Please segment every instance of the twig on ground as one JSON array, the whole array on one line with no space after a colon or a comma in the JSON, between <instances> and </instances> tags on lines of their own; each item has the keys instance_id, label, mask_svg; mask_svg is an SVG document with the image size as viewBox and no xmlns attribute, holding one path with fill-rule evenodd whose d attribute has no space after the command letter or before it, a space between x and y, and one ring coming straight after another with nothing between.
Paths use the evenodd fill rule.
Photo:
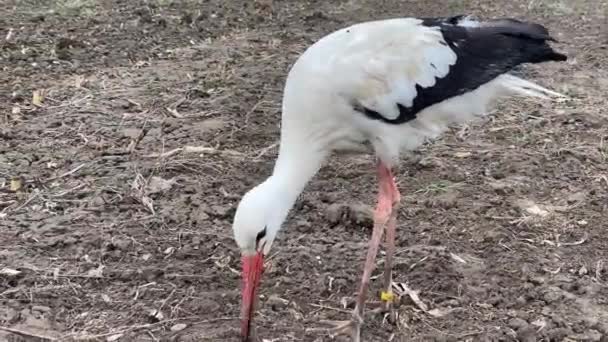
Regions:
<instances>
[{"instance_id":1,"label":"twig on ground","mask_svg":"<svg viewBox=\"0 0 608 342\"><path fill-rule=\"evenodd\" d=\"M62 337L65 338L70 338L74 340L90 340L109 336L122 334L138 330L152 328L161 325L178 321L191 320L200 317L198 316L191 316L187 317L184 317L164 320L154 323L135 325L114 331L101 334L93 335L87 335L87 334L78 336L74 333ZM236 319L233 317L221 317L202 321L196 321L195 324L200 324L211 323L221 321L232 320Z\"/></svg>"},{"instance_id":2,"label":"twig on ground","mask_svg":"<svg viewBox=\"0 0 608 342\"><path fill-rule=\"evenodd\" d=\"M260 158L279 145L279 142L276 142L272 144L271 145L266 147L261 150L259 154L255 157L255 159L259 159Z\"/></svg>"},{"instance_id":3,"label":"twig on ground","mask_svg":"<svg viewBox=\"0 0 608 342\"><path fill-rule=\"evenodd\" d=\"M36 191L33 195L29 197L26 201L12 211L13 212L15 212L25 207L26 206L36 198L40 195L41 192L40 191Z\"/></svg>"},{"instance_id":4,"label":"twig on ground","mask_svg":"<svg viewBox=\"0 0 608 342\"><path fill-rule=\"evenodd\" d=\"M57 176L47 178L44 182L47 182L63 178L75 173L85 166L87 165L87 163L83 163L73 169L62 174Z\"/></svg>"},{"instance_id":5,"label":"twig on ground","mask_svg":"<svg viewBox=\"0 0 608 342\"><path fill-rule=\"evenodd\" d=\"M26 337L29 337L39 339L43 341L57 341L59 340L53 337L41 335L34 333L21 330L17 329L0 326L0 330Z\"/></svg>"},{"instance_id":6,"label":"twig on ground","mask_svg":"<svg viewBox=\"0 0 608 342\"><path fill-rule=\"evenodd\" d=\"M330 310L343 313L351 313L351 311L333 307L317 304L311 303L310 306L316 307L320 309Z\"/></svg>"},{"instance_id":7,"label":"twig on ground","mask_svg":"<svg viewBox=\"0 0 608 342\"><path fill-rule=\"evenodd\" d=\"M197 146L186 146L184 147L176 148L165 152L146 155L143 157L152 158L166 158L182 153L195 153L224 154L236 156L245 156L241 153L236 151L228 150L219 150L215 148L211 147Z\"/></svg>"}]
</instances>

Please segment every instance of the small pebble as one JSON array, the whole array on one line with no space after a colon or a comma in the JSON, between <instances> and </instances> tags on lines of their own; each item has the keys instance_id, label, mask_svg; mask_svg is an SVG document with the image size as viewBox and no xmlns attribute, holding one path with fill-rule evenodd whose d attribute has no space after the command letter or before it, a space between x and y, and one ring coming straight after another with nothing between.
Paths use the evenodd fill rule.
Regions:
<instances>
[{"instance_id":1,"label":"small pebble","mask_svg":"<svg viewBox=\"0 0 608 342\"><path fill-rule=\"evenodd\" d=\"M509 321L508 325L515 330L523 329L524 328L528 327L529 324L524 320L520 318L513 318Z\"/></svg>"},{"instance_id":2,"label":"small pebble","mask_svg":"<svg viewBox=\"0 0 608 342\"><path fill-rule=\"evenodd\" d=\"M37 305L32 307L32 311L45 312L49 312L51 310L50 308L46 306L41 306Z\"/></svg>"},{"instance_id":3,"label":"small pebble","mask_svg":"<svg viewBox=\"0 0 608 342\"><path fill-rule=\"evenodd\" d=\"M171 331L176 332L184 330L187 326L187 325L183 323L179 323L174 325L170 328Z\"/></svg>"},{"instance_id":4,"label":"small pebble","mask_svg":"<svg viewBox=\"0 0 608 342\"><path fill-rule=\"evenodd\" d=\"M289 302L289 301L286 300L275 295L271 295L266 302L266 306L267 305L273 308L273 310L277 311L282 310L282 308L286 307Z\"/></svg>"}]
</instances>

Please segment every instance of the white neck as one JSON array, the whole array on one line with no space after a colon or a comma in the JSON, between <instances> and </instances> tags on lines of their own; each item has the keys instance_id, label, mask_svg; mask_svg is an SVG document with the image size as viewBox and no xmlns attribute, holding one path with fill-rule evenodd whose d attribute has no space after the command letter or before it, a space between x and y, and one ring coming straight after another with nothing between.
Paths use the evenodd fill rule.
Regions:
<instances>
[{"instance_id":1,"label":"white neck","mask_svg":"<svg viewBox=\"0 0 608 342\"><path fill-rule=\"evenodd\" d=\"M318 172L327 154L325 151L317 149L311 144L295 144L291 145L285 140L279 150L279 155L276 161L273 173L265 182L263 186L267 189L268 196L274 196L273 200L276 210L272 224L277 230L281 226L297 199L313 176Z\"/></svg>"}]
</instances>

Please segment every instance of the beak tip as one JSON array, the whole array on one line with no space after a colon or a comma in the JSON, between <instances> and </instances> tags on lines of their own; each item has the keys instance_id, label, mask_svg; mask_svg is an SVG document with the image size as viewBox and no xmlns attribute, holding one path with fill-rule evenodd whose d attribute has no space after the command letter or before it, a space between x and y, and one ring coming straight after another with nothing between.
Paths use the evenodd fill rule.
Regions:
<instances>
[{"instance_id":1,"label":"beak tip","mask_svg":"<svg viewBox=\"0 0 608 342\"><path fill-rule=\"evenodd\" d=\"M243 282L241 316L241 342L252 342L256 340L254 330L252 323L253 317L253 313L256 303L256 292L263 270L263 254L259 251L256 255L243 257Z\"/></svg>"}]
</instances>

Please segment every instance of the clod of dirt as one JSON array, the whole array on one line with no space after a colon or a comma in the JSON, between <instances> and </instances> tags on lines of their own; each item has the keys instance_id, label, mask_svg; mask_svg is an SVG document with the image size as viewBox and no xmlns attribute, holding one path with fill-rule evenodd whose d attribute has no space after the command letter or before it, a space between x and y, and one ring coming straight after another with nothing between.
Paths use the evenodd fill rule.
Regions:
<instances>
[{"instance_id":1,"label":"clod of dirt","mask_svg":"<svg viewBox=\"0 0 608 342\"><path fill-rule=\"evenodd\" d=\"M270 295L270 296L266 302L266 304L274 310L276 311L283 310L289 303L289 301L285 299L281 298L276 295Z\"/></svg>"},{"instance_id":2,"label":"clod of dirt","mask_svg":"<svg viewBox=\"0 0 608 342\"><path fill-rule=\"evenodd\" d=\"M508 324L512 329L517 330L525 328L529 325L528 324L525 320L516 317L509 320Z\"/></svg>"},{"instance_id":3,"label":"clod of dirt","mask_svg":"<svg viewBox=\"0 0 608 342\"><path fill-rule=\"evenodd\" d=\"M363 226L369 228L373 227L373 210L370 206L362 204L348 204L336 203L327 207L325 211L325 217L333 226L341 223L347 225L354 225Z\"/></svg>"},{"instance_id":4,"label":"clod of dirt","mask_svg":"<svg viewBox=\"0 0 608 342\"><path fill-rule=\"evenodd\" d=\"M333 192L324 192L319 195L319 200L324 203L335 203L339 201L340 195L339 193Z\"/></svg>"},{"instance_id":5,"label":"clod of dirt","mask_svg":"<svg viewBox=\"0 0 608 342\"><path fill-rule=\"evenodd\" d=\"M140 17L139 19L140 23L151 23L152 21L152 17L151 13L150 8L141 8L135 11L135 13Z\"/></svg>"},{"instance_id":6,"label":"clod of dirt","mask_svg":"<svg viewBox=\"0 0 608 342\"><path fill-rule=\"evenodd\" d=\"M107 247L108 250L113 250L115 249L123 251L127 250L131 245L132 241L130 239L124 238L115 238L117 239L113 239Z\"/></svg>"},{"instance_id":7,"label":"clod of dirt","mask_svg":"<svg viewBox=\"0 0 608 342\"><path fill-rule=\"evenodd\" d=\"M203 298L196 302L196 308L202 312L213 312L220 309L220 304L216 301L212 299L208 298Z\"/></svg>"},{"instance_id":8,"label":"clod of dirt","mask_svg":"<svg viewBox=\"0 0 608 342\"><path fill-rule=\"evenodd\" d=\"M180 23L183 24L191 24L193 21L193 17L192 13L188 12L186 12L182 14L180 18Z\"/></svg>"},{"instance_id":9,"label":"clod of dirt","mask_svg":"<svg viewBox=\"0 0 608 342\"><path fill-rule=\"evenodd\" d=\"M199 223L209 220L210 218L209 214L208 214L205 212L200 210L196 212L196 222Z\"/></svg>"},{"instance_id":10,"label":"clod of dirt","mask_svg":"<svg viewBox=\"0 0 608 342\"><path fill-rule=\"evenodd\" d=\"M581 341L598 342L603 341L602 338L602 334L596 330L592 329L589 330L582 334L578 334L573 336L569 336L576 340Z\"/></svg>"},{"instance_id":11,"label":"clod of dirt","mask_svg":"<svg viewBox=\"0 0 608 342\"><path fill-rule=\"evenodd\" d=\"M493 190L498 194L502 195L507 194L512 185L511 183L505 180L495 180L497 181L492 181L488 183L489 187Z\"/></svg>"},{"instance_id":12,"label":"clod of dirt","mask_svg":"<svg viewBox=\"0 0 608 342\"><path fill-rule=\"evenodd\" d=\"M146 267L148 268L143 268L139 270L138 271L142 278L149 282L151 282L163 276L165 272L161 269L156 268L152 267Z\"/></svg>"},{"instance_id":13,"label":"clod of dirt","mask_svg":"<svg viewBox=\"0 0 608 342\"><path fill-rule=\"evenodd\" d=\"M341 222L342 218L345 214L344 209L344 205L343 205L339 203L334 203L326 208L325 214L325 218L332 224L337 224Z\"/></svg>"},{"instance_id":14,"label":"clod of dirt","mask_svg":"<svg viewBox=\"0 0 608 342\"><path fill-rule=\"evenodd\" d=\"M566 328L554 328L549 330L546 334L546 335L550 341L562 341L568 336L572 333L571 332L570 330Z\"/></svg>"},{"instance_id":15,"label":"clod of dirt","mask_svg":"<svg viewBox=\"0 0 608 342\"><path fill-rule=\"evenodd\" d=\"M62 37L57 42L55 46L55 53L58 59L67 60L71 58L73 53L73 48L82 48L86 46L81 42L73 39Z\"/></svg>"},{"instance_id":16,"label":"clod of dirt","mask_svg":"<svg viewBox=\"0 0 608 342\"><path fill-rule=\"evenodd\" d=\"M599 322L596 327L601 333L608 337L608 322Z\"/></svg>"},{"instance_id":17,"label":"clod of dirt","mask_svg":"<svg viewBox=\"0 0 608 342\"><path fill-rule=\"evenodd\" d=\"M19 314L15 309L6 307L8 308L6 308L0 309L0 321L9 323L13 323L19 320Z\"/></svg>"},{"instance_id":18,"label":"clod of dirt","mask_svg":"<svg viewBox=\"0 0 608 342\"><path fill-rule=\"evenodd\" d=\"M196 132L208 132L221 129L225 127L226 126L226 122L225 121L218 118L212 118L200 122L196 124L195 125L194 127Z\"/></svg>"},{"instance_id":19,"label":"clod of dirt","mask_svg":"<svg viewBox=\"0 0 608 342\"><path fill-rule=\"evenodd\" d=\"M420 159L417 164L418 165L422 168L427 169L439 168L443 166L444 165L440 159L432 157L423 157L425 158Z\"/></svg>"},{"instance_id":20,"label":"clod of dirt","mask_svg":"<svg viewBox=\"0 0 608 342\"><path fill-rule=\"evenodd\" d=\"M295 222L296 229L300 232L303 233L311 232L312 230L312 225L309 221L301 219Z\"/></svg>"},{"instance_id":21,"label":"clod of dirt","mask_svg":"<svg viewBox=\"0 0 608 342\"><path fill-rule=\"evenodd\" d=\"M122 135L125 137L133 139L138 139L141 134L142 134L142 130L137 128L126 128L122 130Z\"/></svg>"},{"instance_id":22,"label":"clod of dirt","mask_svg":"<svg viewBox=\"0 0 608 342\"><path fill-rule=\"evenodd\" d=\"M509 321L510 327L517 332L517 336L520 342L535 342L536 340L535 335L535 331L534 327L524 320L520 318L514 318Z\"/></svg>"},{"instance_id":23,"label":"clod of dirt","mask_svg":"<svg viewBox=\"0 0 608 342\"><path fill-rule=\"evenodd\" d=\"M443 194L428 199L424 202L425 206L431 208L435 208L450 209L458 206L458 192L450 191Z\"/></svg>"},{"instance_id":24,"label":"clod of dirt","mask_svg":"<svg viewBox=\"0 0 608 342\"><path fill-rule=\"evenodd\" d=\"M45 16L42 14L36 14L38 15L33 15L30 19L31 22L36 23L40 23L45 21Z\"/></svg>"},{"instance_id":25,"label":"clod of dirt","mask_svg":"<svg viewBox=\"0 0 608 342\"><path fill-rule=\"evenodd\" d=\"M567 198L567 203L570 205L583 202L586 198L587 197L587 193L583 191L581 191L569 195Z\"/></svg>"},{"instance_id":26,"label":"clod of dirt","mask_svg":"<svg viewBox=\"0 0 608 342\"><path fill-rule=\"evenodd\" d=\"M208 213L219 218L226 218L230 217L232 213L235 209L230 205L221 205L217 204L219 205L212 205L210 208L210 212Z\"/></svg>"}]
</instances>

